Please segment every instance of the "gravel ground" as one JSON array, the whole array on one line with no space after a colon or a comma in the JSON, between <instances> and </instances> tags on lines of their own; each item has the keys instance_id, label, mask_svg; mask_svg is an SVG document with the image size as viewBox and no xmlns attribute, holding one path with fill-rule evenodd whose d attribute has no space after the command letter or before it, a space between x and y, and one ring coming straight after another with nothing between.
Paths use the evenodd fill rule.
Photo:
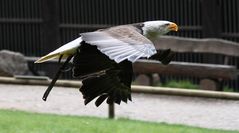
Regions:
<instances>
[{"instance_id":1,"label":"gravel ground","mask_svg":"<svg viewBox=\"0 0 239 133\"><path fill-rule=\"evenodd\" d=\"M128 104L122 103L120 106L116 105L116 116L121 117L140 120L163 122L169 123L190 125L200 127L220 129L239 130L239 101L214 99L198 98L175 96L158 95L138 94L133 94L133 102L129 102ZM103 117L107 117L108 112L107 111L108 109L106 104L104 104L99 107L95 107L93 102L86 106L83 103L82 96L77 89L58 87L54 87L46 102L42 101L42 96L47 86L39 86L17 85L6 85L0 84L0 109L14 109L34 112L49 113L59 114L96 116Z\"/></svg>"}]
</instances>

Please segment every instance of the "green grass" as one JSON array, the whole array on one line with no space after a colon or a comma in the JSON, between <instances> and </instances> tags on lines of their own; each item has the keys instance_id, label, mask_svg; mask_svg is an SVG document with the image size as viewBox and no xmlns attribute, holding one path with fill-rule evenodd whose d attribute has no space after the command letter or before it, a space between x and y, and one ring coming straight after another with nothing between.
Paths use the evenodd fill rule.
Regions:
<instances>
[{"instance_id":1,"label":"green grass","mask_svg":"<svg viewBox=\"0 0 239 133\"><path fill-rule=\"evenodd\" d=\"M192 82L185 80L178 81L172 80L170 81L169 81L162 85L160 86L166 87L177 88L192 89L197 89L200 87L197 85L192 83Z\"/></svg>"},{"instance_id":2,"label":"green grass","mask_svg":"<svg viewBox=\"0 0 239 133\"><path fill-rule=\"evenodd\" d=\"M239 133L235 131L223 131L219 130L207 129L192 127L180 125L171 125L163 123L158 123L137 121L124 119L112 120L100 118L90 117L66 116L64 116L45 114L28 113L26 112L18 111L0 110L0 133Z\"/></svg>"},{"instance_id":3,"label":"green grass","mask_svg":"<svg viewBox=\"0 0 239 133\"><path fill-rule=\"evenodd\" d=\"M231 88L227 86L226 85L223 89L223 91L228 92L234 92L233 88Z\"/></svg>"},{"instance_id":4,"label":"green grass","mask_svg":"<svg viewBox=\"0 0 239 133\"><path fill-rule=\"evenodd\" d=\"M175 81L177 80L172 80L167 82L164 84L159 86L166 87L176 88L191 89L199 89L199 85L195 84L194 84L191 82L187 80ZM233 88L229 88L228 86L224 86L223 89L224 92L233 92Z\"/></svg>"}]
</instances>

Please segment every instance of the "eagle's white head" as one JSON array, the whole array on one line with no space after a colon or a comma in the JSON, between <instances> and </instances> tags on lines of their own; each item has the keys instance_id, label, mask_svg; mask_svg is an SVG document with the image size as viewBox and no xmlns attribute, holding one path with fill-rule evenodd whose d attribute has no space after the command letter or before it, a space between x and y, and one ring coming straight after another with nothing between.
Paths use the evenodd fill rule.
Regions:
<instances>
[{"instance_id":1,"label":"eagle's white head","mask_svg":"<svg viewBox=\"0 0 239 133\"><path fill-rule=\"evenodd\" d=\"M156 21L147 21L142 24L144 24L142 28L143 32L143 35L147 37L148 39L153 40L157 39L158 37L167 33L170 31L176 31L178 30L178 26L174 23L169 21L165 21L160 20Z\"/></svg>"}]
</instances>

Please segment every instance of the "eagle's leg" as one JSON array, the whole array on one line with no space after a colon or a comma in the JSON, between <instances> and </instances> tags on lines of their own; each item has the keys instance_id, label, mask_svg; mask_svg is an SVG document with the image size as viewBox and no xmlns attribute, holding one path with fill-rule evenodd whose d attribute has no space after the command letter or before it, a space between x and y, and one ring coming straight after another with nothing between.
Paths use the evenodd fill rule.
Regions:
<instances>
[{"instance_id":1,"label":"eagle's leg","mask_svg":"<svg viewBox=\"0 0 239 133\"><path fill-rule=\"evenodd\" d=\"M166 49L168 50L158 52L150 57L149 59L157 60L163 62L161 63L165 65L169 64L174 57L175 55L175 53L169 49Z\"/></svg>"},{"instance_id":2,"label":"eagle's leg","mask_svg":"<svg viewBox=\"0 0 239 133\"><path fill-rule=\"evenodd\" d=\"M44 94L42 98L45 102L46 101L49 94L56 82L62 73L63 72L67 71L65 70L69 62L73 56L74 55L72 55L68 57L62 66L61 66L51 82Z\"/></svg>"},{"instance_id":3,"label":"eagle's leg","mask_svg":"<svg viewBox=\"0 0 239 133\"><path fill-rule=\"evenodd\" d=\"M59 60L58 58L58 63L62 63L61 62L63 55L60 55Z\"/></svg>"}]
</instances>

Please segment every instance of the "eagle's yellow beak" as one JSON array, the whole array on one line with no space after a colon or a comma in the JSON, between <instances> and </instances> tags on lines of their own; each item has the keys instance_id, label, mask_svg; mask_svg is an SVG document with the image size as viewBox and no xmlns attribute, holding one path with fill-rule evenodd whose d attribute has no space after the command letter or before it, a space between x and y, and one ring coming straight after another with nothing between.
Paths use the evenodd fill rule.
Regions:
<instances>
[{"instance_id":1,"label":"eagle's yellow beak","mask_svg":"<svg viewBox=\"0 0 239 133\"><path fill-rule=\"evenodd\" d=\"M168 27L170 30L174 31L178 31L178 27L175 23L171 23Z\"/></svg>"}]
</instances>

